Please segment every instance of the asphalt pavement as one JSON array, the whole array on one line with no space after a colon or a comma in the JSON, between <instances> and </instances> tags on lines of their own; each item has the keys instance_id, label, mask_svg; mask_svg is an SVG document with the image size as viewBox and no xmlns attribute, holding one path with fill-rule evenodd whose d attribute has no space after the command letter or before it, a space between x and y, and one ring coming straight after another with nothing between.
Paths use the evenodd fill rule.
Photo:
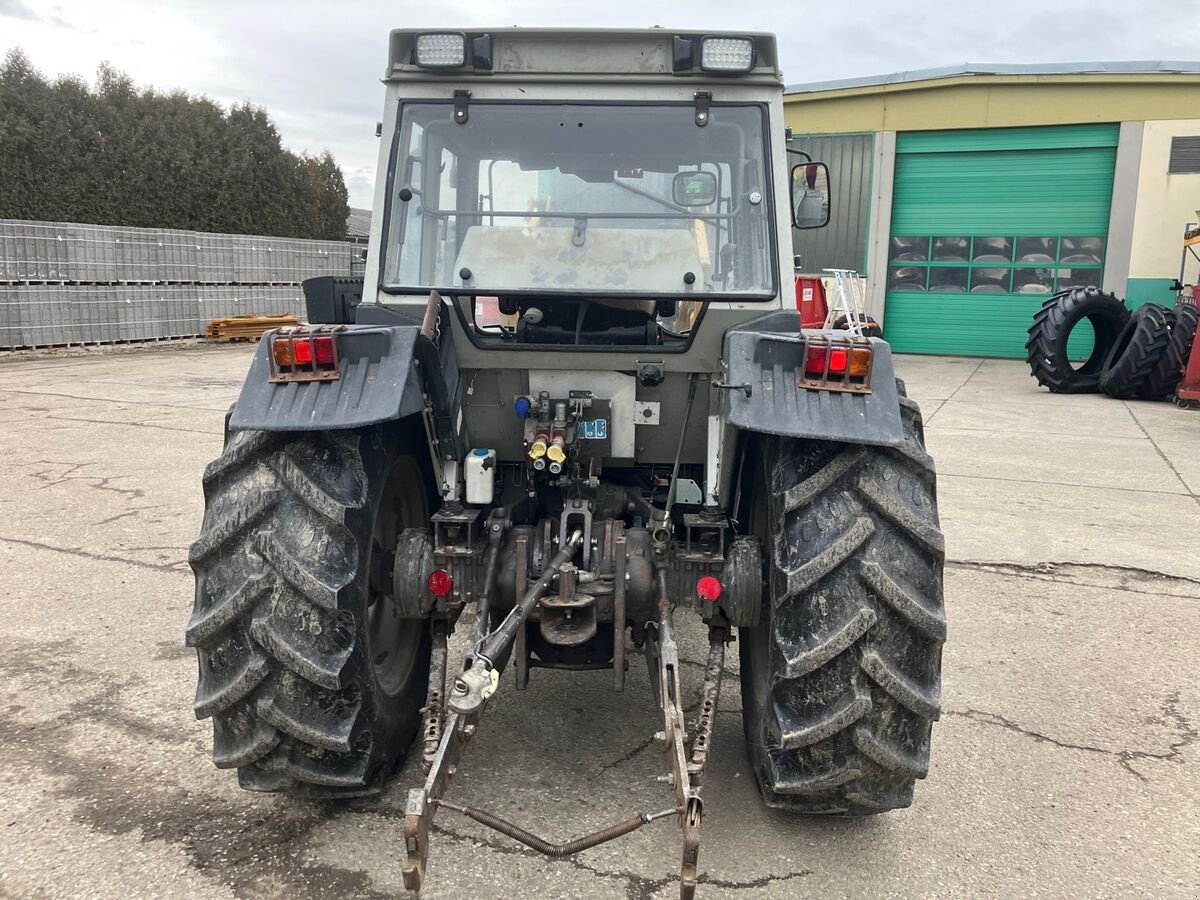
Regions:
<instances>
[{"instance_id":1,"label":"asphalt pavement","mask_svg":"<svg viewBox=\"0 0 1200 900\"><path fill-rule=\"evenodd\" d=\"M898 370L925 411L928 445L938 464L941 515L948 555L945 583L949 633L944 659L943 718L934 728L931 770L908 810L860 821L794 818L762 808L744 753L734 652L720 704L707 783L700 897L1200 897L1200 415L1165 404L1047 394L1017 361L899 357ZM0 357L0 897L377 897L402 895L403 798L422 775L408 764L381 799L334 806L241 792L234 776L210 763L211 724L193 719L196 660L181 642L194 590L185 556L201 522L201 469L220 451L222 422L250 361L250 347L226 346ZM634 665L624 694L614 694L608 673L534 672L524 695L506 678L460 768L452 798L499 814L555 840L576 836L637 812L669 807L657 721L644 668ZM552 861L445 811L434 824L426 898L676 897L680 834L670 818L568 860ZM701 679L706 636L698 624L680 621L686 693L695 698Z\"/></svg>"}]
</instances>

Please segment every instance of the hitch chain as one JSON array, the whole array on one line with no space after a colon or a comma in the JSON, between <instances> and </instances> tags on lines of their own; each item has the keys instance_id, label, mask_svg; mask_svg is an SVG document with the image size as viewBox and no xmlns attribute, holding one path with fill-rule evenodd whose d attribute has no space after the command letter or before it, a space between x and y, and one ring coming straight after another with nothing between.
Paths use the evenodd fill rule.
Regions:
<instances>
[{"instance_id":1,"label":"hitch chain","mask_svg":"<svg viewBox=\"0 0 1200 900\"><path fill-rule=\"evenodd\" d=\"M653 624L647 630L647 652L658 658L657 692L663 715L663 733L671 763L670 781L673 785L676 803L672 808L652 813L642 813L569 841L554 844L490 812L446 801L443 797L458 767L461 755L498 684L499 670L493 661L503 663L535 605L551 586L560 569L571 561L584 538L582 530L575 530L497 628L485 633L483 626L466 670L456 678L447 698L445 690L447 628L434 626L434 670L431 674L431 701L426 710L425 753L427 776L424 785L408 792L404 823L406 857L402 870L405 888L416 893L422 886L428 855L430 825L439 807L461 814L553 859L562 859L630 833L653 821L677 815L683 832L680 884L680 900L690 900L695 896L702 815L701 787L719 697L728 627L710 626L710 645L700 708L691 739L690 757L686 748L688 740L681 701L678 647L673 637L672 616L664 570L659 569L660 615L656 635ZM483 593L490 594L495 561L490 563Z\"/></svg>"}]
</instances>

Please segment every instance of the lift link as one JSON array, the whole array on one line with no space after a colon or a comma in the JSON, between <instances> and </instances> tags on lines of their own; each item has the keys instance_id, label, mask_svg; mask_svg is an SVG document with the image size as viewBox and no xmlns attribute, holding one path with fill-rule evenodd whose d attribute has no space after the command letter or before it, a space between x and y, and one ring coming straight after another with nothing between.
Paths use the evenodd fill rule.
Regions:
<instances>
[{"instance_id":1,"label":"lift link","mask_svg":"<svg viewBox=\"0 0 1200 900\"><path fill-rule=\"evenodd\" d=\"M416 892L421 888L428 856L428 839L432 818L439 807L457 812L550 857L558 860L630 833L658 819L678 815L683 837L680 877L680 900L692 900L696 892L703 806L700 793L723 671L725 646L730 634L727 625L710 626L710 647L699 712L688 756L688 737L681 702L678 646L673 635L672 611L664 569L659 567L659 618L656 635L647 639L657 650L657 692L663 715L663 732L671 762L669 780L673 786L676 803L670 810L639 814L583 836L561 843L552 843L507 820L483 810L451 803L442 798L458 767L461 755L498 683L499 672L533 608L581 546L583 531L573 531L534 584L520 594L521 598L499 626L479 639L468 668L456 679L440 743L433 757L424 787L409 791L403 825L407 858L402 869L406 889Z\"/></svg>"},{"instance_id":2,"label":"lift link","mask_svg":"<svg viewBox=\"0 0 1200 900\"><path fill-rule=\"evenodd\" d=\"M680 873L680 900L690 900L694 897L698 879L698 857L701 832L703 804L700 794L724 668L724 657L728 628L719 626L710 627L710 648L702 694L701 707L694 731L690 760L685 746L688 738L681 703L678 647L673 636L672 611L667 594L664 574L660 571L660 618L658 632L659 692L664 724L663 733L671 763L671 771L668 778L674 787L678 806L682 812L683 848Z\"/></svg>"},{"instance_id":3,"label":"lift link","mask_svg":"<svg viewBox=\"0 0 1200 900\"><path fill-rule=\"evenodd\" d=\"M448 647L448 623L446 619L440 618L432 621L432 646L430 660L430 671L426 705L422 708L423 762L423 770L428 773L442 739L445 712L445 690L447 671Z\"/></svg>"},{"instance_id":4,"label":"lift link","mask_svg":"<svg viewBox=\"0 0 1200 900\"><path fill-rule=\"evenodd\" d=\"M498 681L499 674L492 661L505 659L518 631L523 628L530 611L548 588L559 569L573 558L583 540L583 532L576 529L555 555L541 577L523 595L498 628L480 640L470 668L456 679L449 713L444 718L441 742L429 765L429 770L423 787L410 790L407 798L404 825L406 860L402 870L405 887L411 891L420 891L428 855L428 833L436 801L441 799L457 768L463 749L473 735L478 721Z\"/></svg>"}]
</instances>

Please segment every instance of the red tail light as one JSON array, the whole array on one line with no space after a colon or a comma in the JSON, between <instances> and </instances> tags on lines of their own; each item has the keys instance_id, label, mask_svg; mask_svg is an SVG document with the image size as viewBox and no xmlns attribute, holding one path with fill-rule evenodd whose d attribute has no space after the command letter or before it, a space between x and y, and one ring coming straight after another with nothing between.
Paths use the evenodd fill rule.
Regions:
<instances>
[{"instance_id":1,"label":"red tail light","mask_svg":"<svg viewBox=\"0 0 1200 900\"><path fill-rule=\"evenodd\" d=\"M849 350L845 348L831 348L829 355L829 372L832 374L845 374L849 363Z\"/></svg>"},{"instance_id":2,"label":"red tail light","mask_svg":"<svg viewBox=\"0 0 1200 900\"><path fill-rule=\"evenodd\" d=\"M869 393L871 365L873 350L870 342L863 338L819 335L807 336L804 352L803 376L797 375L798 386L808 389Z\"/></svg>"},{"instance_id":3,"label":"red tail light","mask_svg":"<svg viewBox=\"0 0 1200 900\"><path fill-rule=\"evenodd\" d=\"M308 366L312 364L313 360L313 348L310 339L299 339L294 342L293 351L294 364L298 366Z\"/></svg>"},{"instance_id":4,"label":"red tail light","mask_svg":"<svg viewBox=\"0 0 1200 900\"><path fill-rule=\"evenodd\" d=\"M811 346L807 348L805 360L805 374L809 376L814 376L819 377L824 374L828 350L827 346Z\"/></svg>"},{"instance_id":5,"label":"red tail light","mask_svg":"<svg viewBox=\"0 0 1200 900\"><path fill-rule=\"evenodd\" d=\"M450 574L444 570L439 569L430 573L428 580L428 587L431 593L439 597L447 596L451 591L453 587L453 580Z\"/></svg>"},{"instance_id":6,"label":"red tail light","mask_svg":"<svg viewBox=\"0 0 1200 900\"><path fill-rule=\"evenodd\" d=\"M317 365L332 365L335 359L334 340L333 336L318 336L313 339L313 343L316 361Z\"/></svg>"},{"instance_id":7,"label":"red tail light","mask_svg":"<svg viewBox=\"0 0 1200 900\"><path fill-rule=\"evenodd\" d=\"M279 382L313 380L336 380L339 376L337 337L331 334L316 334L299 329L276 334L271 340L272 381Z\"/></svg>"},{"instance_id":8,"label":"red tail light","mask_svg":"<svg viewBox=\"0 0 1200 900\"><path fill-rule=\"evenodd\" d=\"M723 587L720 581L715 576L707 575L698 579L696 586L696 593L702 599L708 602L715 602L721 595Z\"/></svg>"}]
</instances>

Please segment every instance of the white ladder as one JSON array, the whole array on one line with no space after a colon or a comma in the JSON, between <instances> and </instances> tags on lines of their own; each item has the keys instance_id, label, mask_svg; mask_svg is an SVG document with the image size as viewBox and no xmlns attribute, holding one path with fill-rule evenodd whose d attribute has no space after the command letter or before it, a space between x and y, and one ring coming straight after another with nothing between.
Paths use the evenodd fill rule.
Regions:
<instances>
[{"instance_id":1,"label":"white ladder","mask_svg":"<svg viewBox=\"0 0 1200 900\"><path fill-rule=\"evenodd\" d=\"M833 303L828 306L827 315L824 327L829 330L840 315L845 316L847 329L854 334L862 335L866 324L865 307L865 299L862 295L857 270L828 268L822 271L832 274L836 284L836 292Z\"/></svg>"}]
</instances>

